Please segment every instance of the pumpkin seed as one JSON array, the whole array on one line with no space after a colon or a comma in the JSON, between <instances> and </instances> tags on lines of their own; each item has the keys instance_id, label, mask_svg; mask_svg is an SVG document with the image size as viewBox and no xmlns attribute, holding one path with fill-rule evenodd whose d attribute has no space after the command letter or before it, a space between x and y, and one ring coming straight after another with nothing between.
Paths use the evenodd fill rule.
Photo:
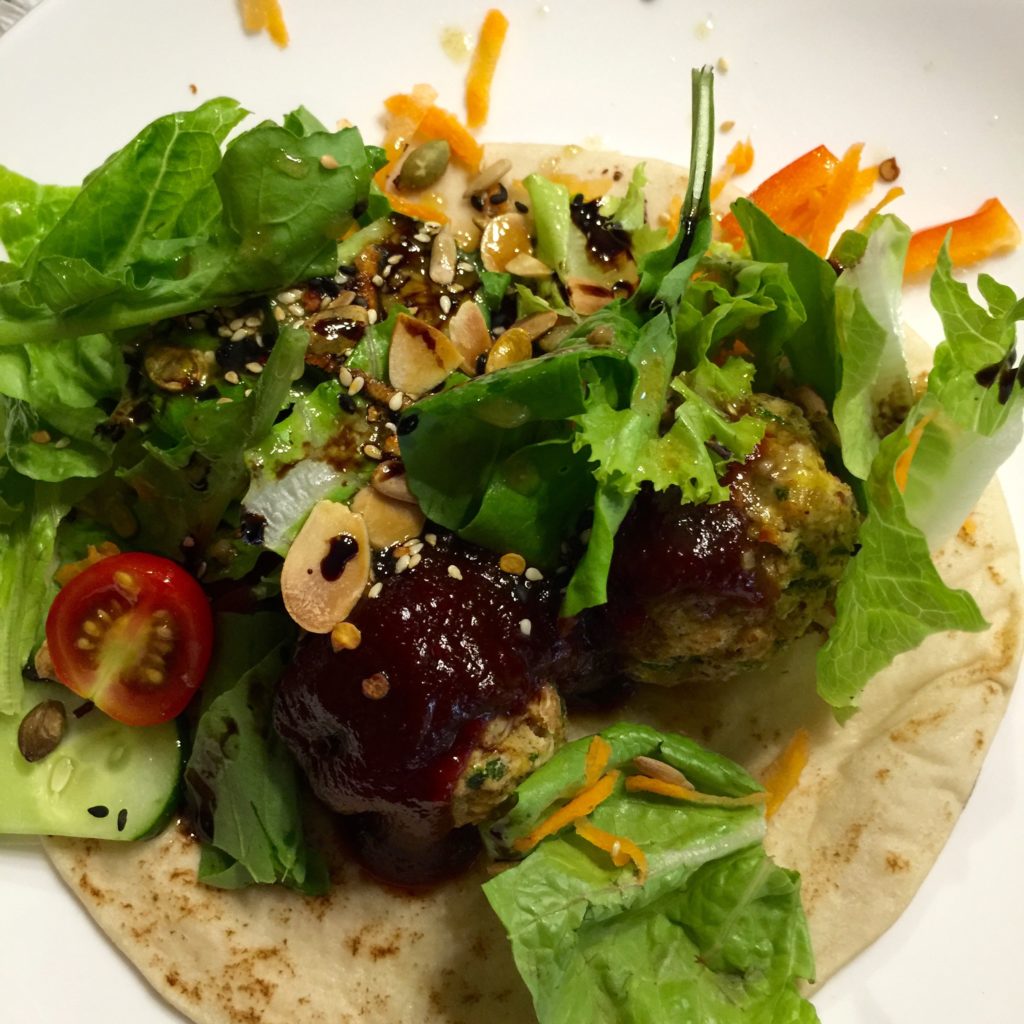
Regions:
<instances>
[{"instance_id":1,"label":"pumpkin seed","mask_svg":"<svg viewBox=\"0 0 1024 1024\"><path fill-rule=\"evenodd\" d=\"M408 154L395 181L396 187L403 191L419 191L432 185L439 180L449 165L451 153L449 143L444 140L433 140L417 147Z\"/></svg>"},{"instance_id":2,"label":"pumpkin seed","mask_svg":"<svg viewBox=\"0 0 1024 1024\"><path fill-rule=\"evenodd\" d=\"M43 759L55 750L63 738L66 728L66 712L63 703L58 700L51 699L38 704L28 712L20 724L17 739L19 750L26 761L32 763Z\"/></svg>"}]
</instances>

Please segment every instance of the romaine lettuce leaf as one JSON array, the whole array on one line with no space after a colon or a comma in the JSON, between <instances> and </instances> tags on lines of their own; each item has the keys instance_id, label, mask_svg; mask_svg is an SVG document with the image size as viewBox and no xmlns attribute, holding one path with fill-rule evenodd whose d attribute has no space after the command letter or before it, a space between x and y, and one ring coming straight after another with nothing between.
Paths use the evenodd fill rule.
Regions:
<instances>
[{"instance_id":1,"label":"romaine lettuce leaf","mask_svg":"<svg viewBox=\"0 0 1024 1024\"><path fill-rule=\"evenodd\" d=\"M203 687L203 704L184 778L188 805L204 839L198 874L200 882L225 889L280 882L310 894L326 891L327 881L323 865L306 847L300 810L298 770L272 726L273 691L290 655L294 629L285 616L263 613L256 615L220 615L216 623L217 648Z\"/></svg>"},{"instance_id":2,"label":"romaine lettuce leaf","mask_svg":"<svg viewBox=\"0 0 1024 1024\"><path fill-rule=\"evenodd\" d=\"M776 867L763 851L764 814L756 808L717 808L625 792L621 778L614 793L589 816L596 827L639 844L648 861L648 876L642 884L631 867L615 868L609 856L579 839L571 829L545 840L519 864L485 884L484 893L508 930L516 963L531 991L540 1024L567 1024L582 1020L597 1024L662 1024L668 1020L734 1023L816 1022L814 1010L795 990L797 978L813 978L813 957L799 896L799 876ZM638 754L657 758L677 768L701 791L737 797L757 790L757 784L738 767L685 739L638 726L622 725L602 733L612 746L611 766L627 766ZM583 784L588 737L567 746L521 786L512 813L484 831L485 842L499 855L553 810L553 805Z\"/></svg>"},{"instance_id":3,"label":"romaine lettuce leaf","mask_svg":"<svg viewBox=\"0 0 1024 1024\"><path fill-rule=\"evenodd\" d=\"M67 210L26 256L20 269L0 276L0 344L38 342L129 327L228 302L242 295L273 290L336 268L337 239L352 222L356 206L366 200L377 158L353 128L334 133L317 132L295 118L290 122L301 134L266 122L236 137L221 155L221 143L245 114L234 100L216 98L193 111L160 117L89 176ZM319 160L331 155L340 166L328 170Z\"/></svg>"},{"instance_id":4,"label":"romaine lettuce leaf","mask_svg":"<svg viewBox=\"0 0 1024 1024\"><path fill-rule=\"evenodd\" d=\"M40 185L0 165L0 243L4 246L11 261L20 263L61 217L79 191L77 186Z\"/></svg>"}]
</instances>

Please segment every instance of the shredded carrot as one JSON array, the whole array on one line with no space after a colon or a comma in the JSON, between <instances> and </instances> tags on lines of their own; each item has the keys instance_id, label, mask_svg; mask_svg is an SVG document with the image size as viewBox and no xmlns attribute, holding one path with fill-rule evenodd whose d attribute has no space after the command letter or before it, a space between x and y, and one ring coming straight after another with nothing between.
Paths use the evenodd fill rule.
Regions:
<instances>
[{"instance_id":1,"label":"shredded carrot","mask_svg":"<svg viewBox=\"0 0 1024 1024\"><path fill-rule=\"evenodd\" d=\"M679 230L683 198L679 193L672 195L667 213L667 237L670 242Z\"/></svg>"},{"instance_id":2,"label":"shredded carrot","mask_svg":"<svg viewBox=\"0 0 1024 1024\"><path fill-rule=\"evenodd\" d=\"M455 115L433 104L423 110L415 97L408 94L395 94L385 100L385 109L395 118L404 118L417 124L416 131L433 139L442 139L448 142L452 152L459 160L475 171L478 167L482 158L482 147Z\"/></svg>"},{"instance_id":3,"label":"shredded carrot","mask_svg":"<svg viewBox=\"0 0 1024 1024\"><path fill-rule=\"evenodd\" d=\"M437 92L428 85L420 84L415 86L410 94L406 94L401 110L389 118L383 146L387 156L387 162L375 175L374 182L383 190L386 186L387 179L395 164L418 131L424 117L436 98Z\"/></svg>"},{"instance_id":4,"label":"shredded carrot","mask_svg":"<svg viewBox=\"0 0 1024 1024\"><path fill-rule=\"evenodd\" d=\"M585 817L611 795L621 772L613 770L604 775L595 783L585 789L539 824L527 835L515 841L512 847L519 852L527 852L548 836L553 835L579 818Z\"/></svg>"},{"instance_id":5,"label":"shredded carrot","mask_svg":"<svg viewBox=\"0 0 1024 1024\"><path fill-rule=\"evenodd\" d=\"M634 842L625 837L618 836L598 828L581 817L573 823L576 833L587 842L610 854L613 864L617 867L623 867L632 862L636 869L639 881L642 885L646 880L648 867L646 855Z\"/></svg>"},{"instance_id":6,"label":"shredded carrot","mask_svg":"<svg viewBox=\"0 0 1024 1024\"><path fill-rule=\"evenodd\" d=\"M727 797L701 793L676 784L670 783L644 775L631 775L626 780L626 789L630 792L647 792L685 801L723 807L737 807L763 804L768 796L762 792L754 793L739 797Z\"/></svg>"},{"instance_id":7,"label":"shredded carrot","mask_svg":"<svg viewBox=\"0 0 1024 1024\"><path fill-rule=\"evenodd\" d=\"M1020 228L998 198L989 198L973 215L915 232L910 241L905 268L905 275L915 274L933 268L946 233L952 231L949 250L952 261L956 266L966 266L1001 252L1013 250L1021 244Z\"/></svg>"},{"instance_id":8,"label":"shredded carrot","mask_svg":"<svg viewBox=\"0 0 1024 1024\"><path fill-rule=\"evenodd\" d=\"M821 195L830 185L838 160L825 146L818 146L781 169L767 179L750 194L749 198L784 230L801 238L806 236L814 222L821 200ZM734 215L729 212L721 222L722 234L726 241L736 244L742 239L742 232Z\"/></svg>"},{"instance_id":9,"label":"shredded carrot","mask_svg":"<svg viewBox=\"0 0 1024 1024\"><path fill-rule=\"evenodd\" d=\"M385 194L395 212L417 220L426 221L432 221L442 224L447 223L449 218L443 209L427 201L414 201L389 191Z\"/></svg>"},{"instance_id":10,"label":"shredded carrot","mask_svg":"<svg viewBox=\"0 0 1024 1024\"><path fill-rule=\"evenodd\" d=\"M608 193L612 186L612 180L609 176L587 179L566 173L556 171L544 174L545 178L554 183L563 185L569 189L571 196L582 195L585 203L602 197Z\"/></svg>"},{"instance_id":11,"label":"shredded carrot","mask_svg":"<svg viewBox=\"0 0 1024 1024\"><path fill-rule=\"evenodd\" d=\"M736 143L726 158L725 164L712 181L711 190L711 199L715 200L733 177L747 173L752 168L754 157L754 148L748 139Z\"/></svg>"},{"instance_id":12,"label":"shredded carrot","mask_svg":"<svg viewBox=\"0 0 1024 1024\"><path fill-rule=\"evenodd\" d=\"M766 817L771 818L798 784L809 757L809 736L806 729L801 728L797 730L785 748L765 771L762 782L768 794L766 806Z\"/></svg>"},{"instance_id":13,"label":"shredded carrot","mask_svg":"<svg viewBox=\"0 0 1024 1024\"><path fill-rule=\"evenodd\" d=\"M850 205L852 200L858 174L860 156L863 149L863 142L850 146L835 169L829 186L823 197L808 239L808 247L822 258L828 254L831 238ZM872 181L877 176L872 172Z\"/></svg>"},{"instance_id":14,"label":"shredded carrot","mask_svg":"<svg viewBox=\"0 0 1024 1024\"><path fill-rule=\"evenodd\" d=\"M106 558L120 554L120 548L111 541L102 541L99 546L88 545L86 558L75 562L66 563L59 568L54 575L55 582L62 587L94 564Z\"/></svg>"},{"instance_id":15,"label":"shredded carrot","mask_svg":"<svg viewBox=\"0 0 1024 1024\"><path fill-rule=\"evenodd\" d=\"M912 429L909 435L907 447L899 454L894 467L894 478L900 493L904 492L907 484L910 467L923 435L924 431L934 414L928 414Z\"/></svg>"},{"instance_id":16,"label":"shredded carrot","mask_svg":"<svg viewBox=\"0 0 1024 1024\"><path fill-rule=\"evenodd\" d=\"M490 9L485 16L467 77L465 98L468 124L471 128L479 128L486 122L489 111L490 95L493 78L509 24L504 14L496 9Z\"/></svg>"},{"instance_id":17,"label":"shredded carrot","mask_svg":"<svg viewBox=\"0 0 1024 1024\"><path fill-rule=\"evenodd\" d=\"M601 735L594 735L588 747L585 762L585 783L587 787L594 785L600 778L607 768L612 752L611 746Z\"/></svg>"},{"instance_id":18,"label":"shredded carrot","mask_svg":"<svg viewBox=\"0 0 1024 1024\"><path fill-rule=\"evenodd\" d=\"M241 0L241 4L244 28L247 32L254 33L266 29L270 37L278 46L283 48L288 45L289 37L280 6L279 0Z\"/></svg>"},{"instance_id":19,"label":"shredded carrot","mask_svg":"<svg viewBox=\"0 0 1024 1024\"><path fill-rule=\"evenodd\" d=\"M905 190L899 186L893 186L886 193L879 202L874 205L864 216L858 224L856 228L857 231L863 233L867 230L874 218L888 205L905 194Z\"/></svg>"},{"instance_id":20,"label":"shredded carrot","mask_svg":"<svg viewBox=\"0 0 1024 1024\"><path fill-rule=\"evenodd\" d=\"M879 165L875 164L862 168L857 172L851 192L851 205L865 198L879 181Z\"/></svg>"}]
</instances>

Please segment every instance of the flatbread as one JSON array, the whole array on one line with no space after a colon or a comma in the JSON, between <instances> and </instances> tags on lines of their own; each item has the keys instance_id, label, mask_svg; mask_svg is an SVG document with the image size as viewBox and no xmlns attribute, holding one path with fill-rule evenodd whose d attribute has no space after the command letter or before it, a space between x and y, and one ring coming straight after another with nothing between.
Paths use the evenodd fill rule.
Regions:
<instances>
[{"instance_id":1,"label":"flatbread","mask_svg":"<svg viewBox=\"0 0 1024 1024\"><path fill-rule=\"evenodd\" d=\"M1017 677L1021 648L1022 583L1013 527L999 489L993 484L957 535L940 552L936 561L946 583L972 592L992 628L981 634L938 634L874 678L861 700L861 711L842 727L815 694L814 657L819 640L809 636L765 667L715 688L646 688L616 716L686 733L760 774L801 726L809 730L812 754L798 786L769 824L767 848L780 864L799 870L821 983L875 939L902 913L937 857L968 797ZM314 900L278 887L226 892L197 884L198 846L173 827L151 842L135 844L53 839L44 844L56 868L102 928L165 999L201 1024L474 1024L522 1024L535 1019L527 990L519 978L503 930L482 895L483 870L420 896L381 887L344 856L335 842L331 894ZM562 173L586 176L621 171L615 190L623 191L635 161L616 154L596 154L554 147L493 146L486 159L512 158L514 178L556 161ZM649 219L685 190L685 175L673 165L647 160ZM576 718L573 731L580 735L608 723ZM318 827L329 832L333 823L324 814Z\"/></svg>"}]
</instances>

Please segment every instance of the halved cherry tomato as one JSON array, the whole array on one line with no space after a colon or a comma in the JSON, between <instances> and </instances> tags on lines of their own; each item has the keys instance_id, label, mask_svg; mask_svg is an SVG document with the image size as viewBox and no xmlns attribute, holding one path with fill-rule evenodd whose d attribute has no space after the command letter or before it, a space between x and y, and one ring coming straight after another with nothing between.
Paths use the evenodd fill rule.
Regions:
<instances>
[{"instance_id":1,"label":"halved cherry tomato","mask_svg":"<svg viewBox=\"0 0 1024 1024\"><path fill-rule=\"evenodd\" d=\"M212 614L207 598L196 580L180 565L164 558L138 552L105 558L81 572L57 593L46 622L47 645L59 681L118 721L130 725L151 725L174 718L185 708L203 680L210 658L213 636Z\"/></svg>"}]
</instances>

